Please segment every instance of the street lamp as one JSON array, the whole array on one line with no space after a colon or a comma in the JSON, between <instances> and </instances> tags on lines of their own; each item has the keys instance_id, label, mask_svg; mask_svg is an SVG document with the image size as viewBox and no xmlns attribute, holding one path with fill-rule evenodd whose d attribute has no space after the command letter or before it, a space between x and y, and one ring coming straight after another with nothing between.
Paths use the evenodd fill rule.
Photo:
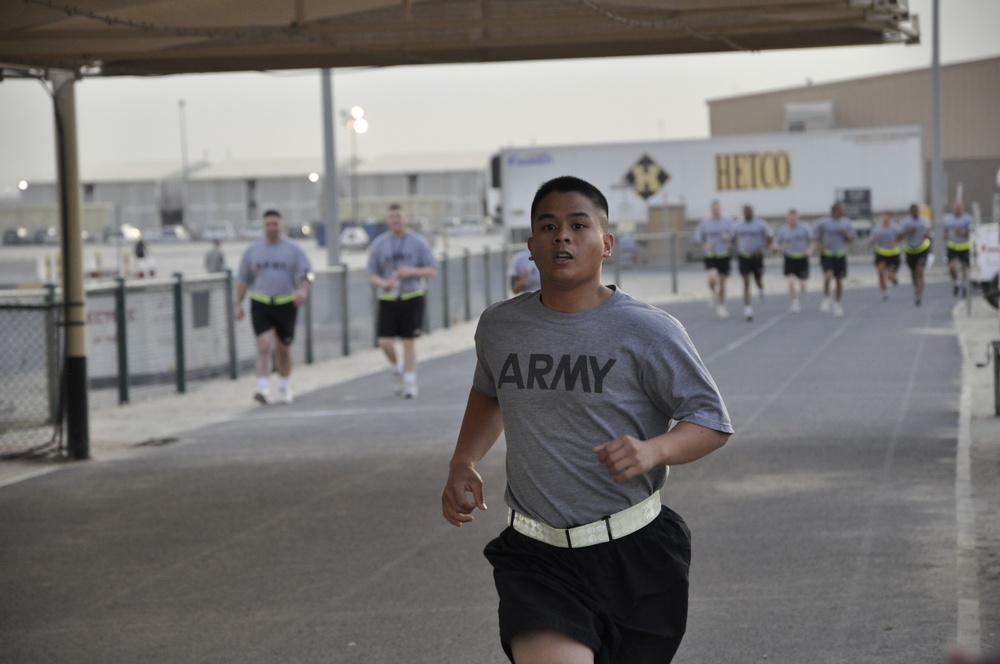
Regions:
<instances>
[{"instance_id":1,"label":"street lamp","mask_svg":"<svg viewBox=\"0 0 1000 664\"><path fill-rule=\"evenodd\" d=\"M357 185L357 168L358 164L356 152L357 152L356 139L357 135L365 133L368 128L368 122L364 117L364 109L359 106L353 106L348 113L342 110L341 114L351 135L351 187L352 209L352 220L356 225L360 225L359 220Z\"/></svg>"},{"instance_id":2,"label":"street lamp","mask_svg":"<svg viewBox=\"0 0 1000 664\"><path fill-rule=\"evenodd\" d=\"M186 213L188 206L188 178L189 172L188 149L188 143L185 112L185 99L179 99L178 102L180 125L181 153L181 163L182 167L181 171L180 196L180 217L179 224L183 226L187 225Z\"/></svg>"}]
</instances>

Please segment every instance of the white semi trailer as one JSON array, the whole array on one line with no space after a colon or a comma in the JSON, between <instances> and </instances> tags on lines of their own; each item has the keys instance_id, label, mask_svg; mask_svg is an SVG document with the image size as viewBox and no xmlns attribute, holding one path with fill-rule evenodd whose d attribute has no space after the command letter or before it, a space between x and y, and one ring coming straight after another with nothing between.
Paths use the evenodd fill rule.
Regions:
<instances>
[{"instance_id":1,"label":"white semi trailer","mask_svg":"<svg viewBox=\"0 0 1000 664\"><path fill-rule=\"evenodd\" d=\"M737 217L744 203L752 205L758 215L771 220L782 219L792 206L807 220L827 213L834 199L847 201L850 215L856 218L865 210L869 216L885 209L904 212L912 203L924 203L921 131L917 125L879 128L727 136L704 139L541 147L506 148L499 153L500 189L500 218L511 241L523 241L530 232L530 202L539 185L554 176L573 175L586 179L602 190L608 198L613 223L641 223L649 218L649 206L682 206L689 225L707 214L711 200L719 200L725 213Z\"/></svg>"}]
</instances>

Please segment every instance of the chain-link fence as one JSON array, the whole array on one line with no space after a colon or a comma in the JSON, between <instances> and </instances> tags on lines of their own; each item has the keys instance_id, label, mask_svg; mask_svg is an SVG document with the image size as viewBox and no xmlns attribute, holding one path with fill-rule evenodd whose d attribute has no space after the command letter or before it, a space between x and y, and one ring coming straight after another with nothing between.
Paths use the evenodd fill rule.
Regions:
<instances>
[{"instance_id":1,"label":"chain-link fence","mask_svg":"<svg viewBox=\"0 0 1000 664\"><path fill-rule=\"evenodd\" d=\"M57 446L60 419L59 360L60 337L59 310L51 291L31 291L0 296L0 375L3 379L0 383L0 458L41 452Z\"/></svg>"}]
</instances>

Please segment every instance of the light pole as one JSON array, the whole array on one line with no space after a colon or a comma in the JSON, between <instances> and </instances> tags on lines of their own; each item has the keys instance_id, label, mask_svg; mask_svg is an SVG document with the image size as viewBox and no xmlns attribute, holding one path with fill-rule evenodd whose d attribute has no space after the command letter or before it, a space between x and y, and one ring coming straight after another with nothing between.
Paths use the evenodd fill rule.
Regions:
<instances>
[{"instance_id":1,"label":"light pole","mask_svg":"<svg viewBox=\"0 0 1000 664\"><path fill-rule=\"evenodd\" d=\"M185 112L185 100L181 98L178 102L180 123L181 153L182 162L180 196L180 225L186 226L186 222L188 178L188 155L187 136Z\"/></svg>"},{"instance_id":2,"label":"light pole","mask_svg":"<svg viewBox=\"0 0 1000 664\"><path fill-rule=\"evenodd\" d=\"M358 134L364 134L368 128L368 122L364 117L364 109L359 106L353 106L349 112L343 110L341 114L351 135L351 188L352 210L352 220L354 224L359 225L358 195L357 188L358 183L357 172L358 163L357 158L356 138Z\"/></svg>"}]
</instances>

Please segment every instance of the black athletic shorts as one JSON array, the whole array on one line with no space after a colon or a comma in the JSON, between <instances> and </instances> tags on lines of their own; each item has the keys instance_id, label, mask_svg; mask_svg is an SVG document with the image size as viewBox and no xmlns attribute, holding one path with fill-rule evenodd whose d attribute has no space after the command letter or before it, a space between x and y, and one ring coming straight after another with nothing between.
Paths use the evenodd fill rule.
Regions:
<instances>
[{"instance_id":1,"label":"black athletic shorts","mask_svg":"<svg viewBox=\"0 0 1000 664\"><path fill-rule=\"evenodd\" d=\"M704 262L706 270L710 270L715 269L720 274L726 276L730 275L731 256L729 255L722 257L705 257Z\"/></svg>"},{"instance_id":2,"label":"black athletic shorts","mask_svg":"<svg viewBox=\"0 0 1000 664\"><path fill-rule=\"evenodd\" d=\"M285 346L290 346L293 342L296 324L298 309L294 302L278 305L267 304L251 299L251 319L254 332L257 336L274 328L277 339Z\"/></svg>"},{"instance_id":3,"label":"black athletic shorts","mask_svg":"<svg viewBox=\"0 0 1000 664\"><path fill-rule=\"evenodd\" d=\"M874 256L874 265L884 264L892 271L897 271L901 263L900 254L891 255L887 256L876 253Z\"/></svg>"},{"instance_id":4,"label":"black athletic shorts","mask_svg":"<svg viewBox=\"0 0 1000 664\"><path fill-rule=\"evenodd\" d=\"M658 517L646 527L619 540L576 549L559 548L537 541L508 528L486 546L484 553L494 569L494 579L499 597L499 621L502 647L512 662L511 639L521 633L541 629L554 629L590 647L595 653L595 664L664 664L672 660L685 632L688 607L688 573L690 562L690 532L681 517L665 506Z\"/></svg>"},{"instance_id":5,"label":"black athletic shorts","mask_svg":"<svg viewBox=\"0 0 1000 664\"><path fill-rule=\"evenodd\" d=\"M397 337L405 339L419 337L422 333L425 302L425 296L421 295L410 299L400 300L379 300L379 310L377 330L377 336L381 338L393 338Z\"/></svg>"},{"instance_id":6,"label":"black athletic shorts","mask_svg":"<svg viewBox=\"0 0 1000 664\"><path fill-rule=\"evenodd\" d=\"M784 258L784 263L783 274L786 276L795 276L802 280L808 279L810 270L809 259L807 256L795 257L790 257L786 255Z\"/></svg>"},{"instance_id":7,"label":"black athletic shorts","mask_svg":"<svg viewBox=\"0 0 1000 664\"><path fill-rule=\"evenodd\" d=\"M821 266L824 273L831 272L835 277L844 278L847 274L847 261L846 256L839 256L821 255Z\"/></svg>"},{"instance_id":8,"label":"black athletic shorts","mask_svg":"<svg viewBox=\"0 0 1000 664\"><path fill-rule=\"evenodd\" d=\"M757 278L761 278L764 268L763 257L759 255L746 256L742 254L738 256L738 266L740 274L745 276L752 274Z\"/></svg>"},{"instance_id":9,"label":"black athletic shorts","mask_svg":"<svg viewBox=\"0 0 1000 664\"><path fill-rule=\"evenodd\" d=\"M947 261L950 263L956 261L967 267L970 265L970 250L968 249L961 250L948 247L947 250Z\"/></svg>"},{"instance_id":10,"label":"black athletic shorts","mask_svg":"<svg viewBox=\"0 0 1000 664\"><path fill-rule=\"evenodd\" d=\"M931 249L928 248L918 253L914 253L906 252L906 263L910 270L914 270L918 267L926 266L927 260Z\"/></svg>"}]
</instances>

